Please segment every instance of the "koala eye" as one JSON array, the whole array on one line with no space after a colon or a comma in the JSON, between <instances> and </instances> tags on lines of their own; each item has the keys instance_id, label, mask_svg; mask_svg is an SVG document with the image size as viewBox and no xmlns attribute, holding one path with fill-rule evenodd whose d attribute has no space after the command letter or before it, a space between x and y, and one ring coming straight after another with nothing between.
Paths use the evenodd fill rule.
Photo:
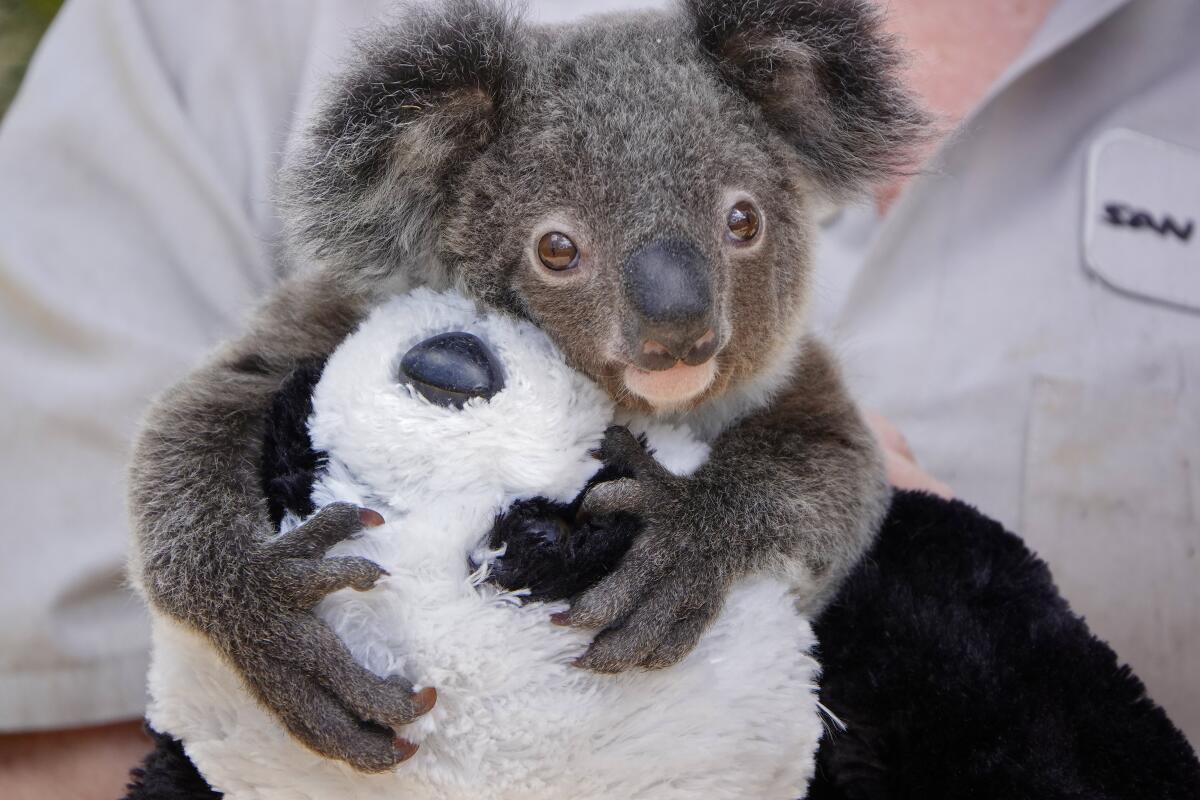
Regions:
<instances>
[{"instance_id":1,"label":"koala eye","mask_svg":"<svg viewBox=\"0 0 1200 800\"><path fill-rule=\"evenodd\" d=\"M727 216L726 222L731 237L738 242L747 242L752 240L758 235L760 228L760 219L759 212L749 200L741 200L732 207Z\"/></svg>"},{"instance_id":2,"label":"koala eye","mask_svg":"<svg viewBox=\"0 0 1200 800\"><path fill-rule=\"evenodd\" d=\"M561 271L569 269L577 265L579 258L578 246L568 237L560 232L550 232L541 237L538 244L538 255L542 264L549 269L556 271Z\"/></svg>"}]
</instances>

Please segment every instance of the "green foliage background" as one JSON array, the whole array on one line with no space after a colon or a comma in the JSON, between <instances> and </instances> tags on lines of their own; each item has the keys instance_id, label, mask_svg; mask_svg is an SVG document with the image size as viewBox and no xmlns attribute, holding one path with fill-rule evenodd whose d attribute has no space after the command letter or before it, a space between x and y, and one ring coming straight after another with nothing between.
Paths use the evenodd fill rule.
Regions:
<instances>
[{"instance_id":1,"label":"green foliage background","mask_svg":"<svg viewBox=\"0 0 1200 800\"><path fill-rule=\"evenodd\" d=\"M4 114L16 92L35 47L64 0L0 0L0 118Z\"/></svg>"}]
</instances>

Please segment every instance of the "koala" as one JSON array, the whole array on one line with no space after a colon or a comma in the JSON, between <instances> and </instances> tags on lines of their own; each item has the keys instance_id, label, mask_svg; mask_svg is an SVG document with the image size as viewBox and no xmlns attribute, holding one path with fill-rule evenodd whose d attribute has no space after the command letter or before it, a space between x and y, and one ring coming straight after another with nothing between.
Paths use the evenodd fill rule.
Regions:
<instances>
[{"instance_id":1,"label":"koala","mask_svg":"<svg viewBox=\"0 0 1200 800\"><path fill-rule=\"evenodd\" d=\"M312 547L302 521L333 501L378 508L391 520L331 549L327 562L358 559L389 572L368 592L334 592L316 606L317 615L371 671L443 688L436 707L404 731L421 755L397 772L366 776L310 753L249 697L239 678L202 635L164 615L155 614L149 721L179 739L207 782L230 798L394 798L441 800L476 798L649 800L802 796L815 769L815 752L823 730L818 704L812 629L793 604L788 583L770 576L750 576L732 586L723 609L691 655L669 670L631 672L617 678L572 666L590 644L589 632L548 622L564 598L596 582L636 534L633 520L571 514L586 488L645 471L691 474L709 454L685 426L631 419L642 441L623 428L607 432L613 404L595 384L567 366L542 330L501 312L485 312L460 295L419 289L381 304L324 364L299 369L275 397L264 444L264 489L281 524L276 546L302 552Z\"/></svg>"},{"instance_id":2,"label":"koala","mask_svg":"<svg viewBox=\"0 0 1200 800\"><path fill-rule=\"evenodd\" d=\"M826 198L848 196L903 168L926 120L898 79L900 58L865 0L684 0L667 11L595 17L570 26L537 27L502 3L450 0L435 5L403 7L397 21L364 42L356 63L334 82L281 180L280 210L295 269L238 337L154 403L136 443L129 487L135 546L130 571L151 607L210 640L286 730L314 751L364 771L388 771L414 751L398 731L432 709L437 694L362 667L311 609L329 591L370 588L382 571L365 559L329 560L319 551L379 523L379 513L336 502L303 524L304 553L279 547L259 479L265 410L296 364L325 357L383 300L416 286L456 287L487 308L529 321L547 333L571 366L596 381L625 412L684 422L711 446L710 460L687 477L649 470L598 486L583 500L582 512L634 514L642 528L613 570L552 620L595 635L579 666L601 673L666 667L687 656L713 621L734 581L757 572L786 580L805 613L817 612L871 541L890 500L881 459L829 352L806 330L815 208Z\"/></svg>"}]
</instances>

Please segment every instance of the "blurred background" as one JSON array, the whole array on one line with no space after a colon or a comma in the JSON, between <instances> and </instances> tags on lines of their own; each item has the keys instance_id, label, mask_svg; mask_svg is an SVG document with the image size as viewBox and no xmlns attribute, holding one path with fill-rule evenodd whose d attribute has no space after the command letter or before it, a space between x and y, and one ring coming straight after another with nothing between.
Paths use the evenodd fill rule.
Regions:
<instances>
[{"instance_id":1,"label":"blurred background","mask_svg":"<svg viewBox=\"0 0 1200 800\"><path fill-rule=\"evenodd\" d=\"M35 47L61 5L63 0L0 0L0 118L2 118L15 95Z\"/></svg>"}]
</instances>

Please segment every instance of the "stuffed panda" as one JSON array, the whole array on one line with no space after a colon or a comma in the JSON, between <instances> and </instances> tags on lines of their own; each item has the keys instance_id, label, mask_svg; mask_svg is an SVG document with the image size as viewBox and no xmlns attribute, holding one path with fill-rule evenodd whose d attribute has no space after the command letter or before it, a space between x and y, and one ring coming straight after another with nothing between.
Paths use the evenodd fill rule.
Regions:
<instances>
[{"instance_id":1,"label":"stuffed panda","mask_svg":"<svg viewBox=\"0 0 1200 800\"><path fill-rule=\"evenodd\" d=\"M732 593L721 617L689 658L667 671L604 677L570 667L589 636L549 624L548 617L614 567L640 529L636 518L581 516L580 497L598 483L627 476L628 464L591 458L615 412L600 391L571 370L536 327L481 312L460 296L419 291L381 307L327 362L304 365L280 388L267 420L261 477L282 537L329 501L346 500L382 511L390 523L330 552L371 557L392 572L372 592L330 595L318 611L369 668L435 686L442 692L434 710L403 732L422 748L394 774L365 776L294 744L199 636L164 618L155 619L150 714L157 747L133 773L128 800L218 800L225 798L800 798L811 800L903 800L934 797L1200 798L1200 764L1188 742L1135 677L1058 595L1047 567L1015 536L964 503L900 491L877 540L812 627L795 613L785 586L764 578L747 581ZM707 449L688 430L641 419L622 419L666 467L683 474L702 463ZM814 628L821 643L821 703L815 698ZM818 709L831 720L823 737Z\"/></svg>"},{"instance_id":2,"label":"stuffed panda","mask_svg":"<svg viewBox=\"0 0 1200 800\"><path fill-rule=\"evenodd\" d=\"M376 510L388 521L328 553L368 557L390 573L368 592L341 591L327 597L316 610L364 665L381 676L399 675L439 691L436 708L403 732L421 751L391 774L367 775L316 755L291 739L201 636L164 617L154 618L149 723L179 740L207 783L232 800L282 798L529 799L797 798L805 794L822 731L812 628L796 609L787 585L769 576L748 579L733 589L718 619L689 658L667 670L600 675L572 666L592 635L550 622L566 598L593 584L617 562L638 530L636 519L578 517L580 498L595 483L623 476L620 463L603 463L594 456L614 418L614 407L599 388L572 369L536 326L479 308L461 295L418 290L383 305L323 363L299 369L281 390L269 419L263 477L282 538L328 502L346 501ZM708 448L687 429L645 419L621 419L667 469L685 475L704 462Z\"/></svg>"}]
</instances>

